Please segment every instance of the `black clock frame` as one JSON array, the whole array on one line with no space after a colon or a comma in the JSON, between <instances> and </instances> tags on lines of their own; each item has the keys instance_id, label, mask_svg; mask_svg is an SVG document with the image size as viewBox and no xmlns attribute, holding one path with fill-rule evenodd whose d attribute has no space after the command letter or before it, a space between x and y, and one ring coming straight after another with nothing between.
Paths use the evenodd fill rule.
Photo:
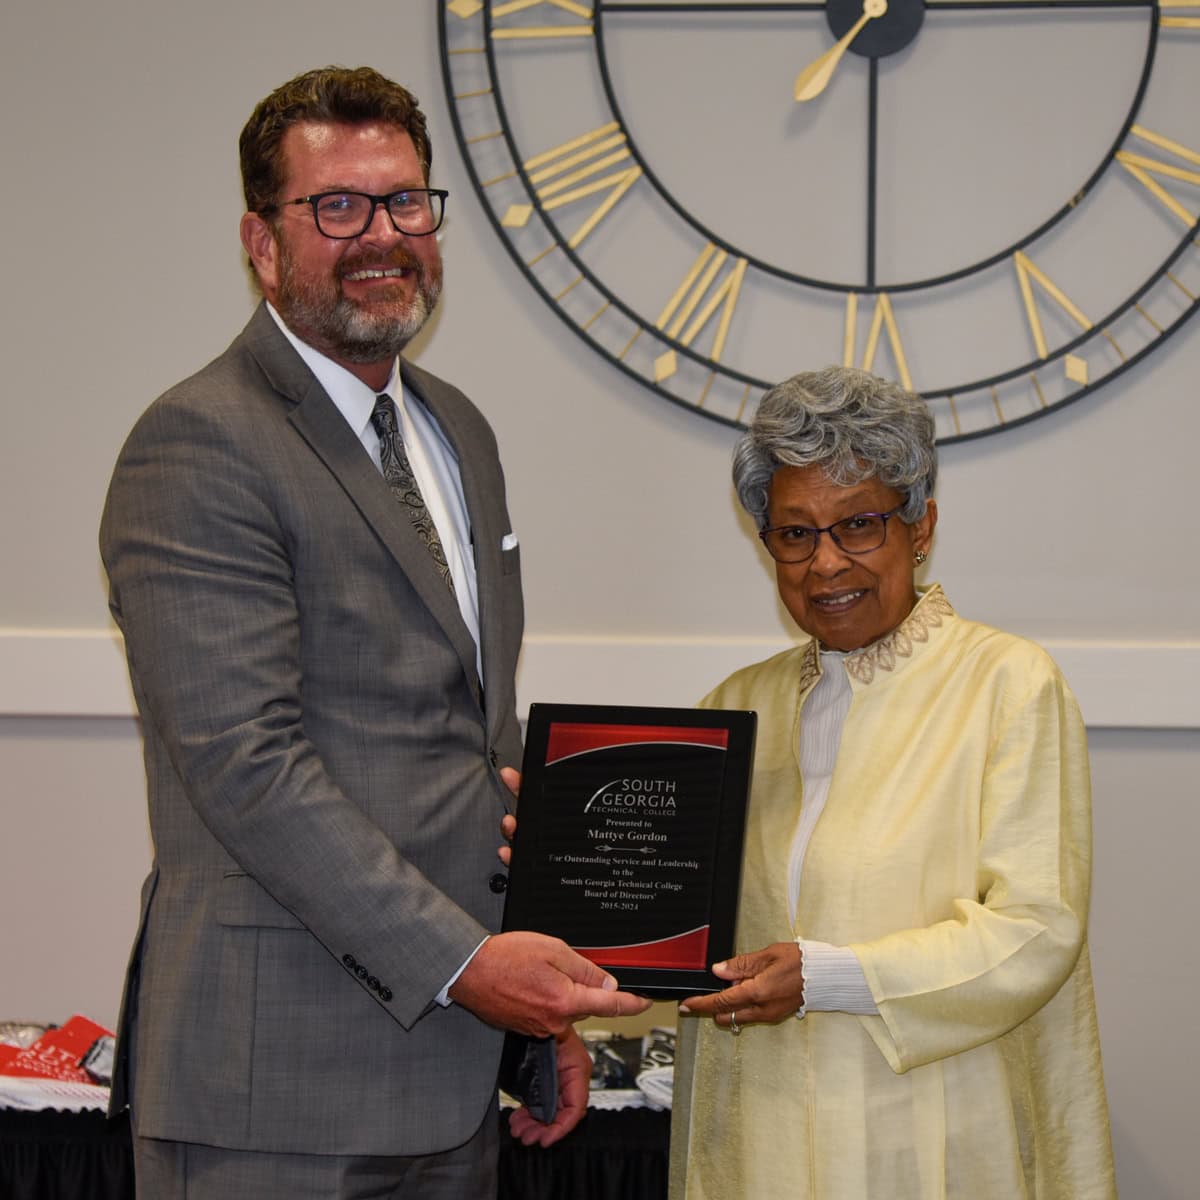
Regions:
<instances>
[{"instance_id":1,"label":"black clock frame","mask_svg":"<svg viewBox=\"0 0 1200 1200\"><path fill-rule=\"evenodd\" d=\"M669 207L704 239L761 272L804 287L845 294L853 291L863 296L923 291L955 282L998 265L1038 239L1076 210L1112 165L1141 108L1153 70L1160 31L1158 0L957 0L944 0L924 7L929 11L1073 9L1147 9L1150 14L1145 56L1136 91L1120 129L1100 163L1072 197L1041 224L1009 246L967 266L927 279L881 284L874 279L876 133L878 57L867 56L869 67L867 282L856 284L822 280L791 272L744 252L711 230L681 206L656 175L630 135L610 75L603 37L604 13L827 12L824 0L752 0L744 4L699 0L678 4L655 3L651 0L594 0L592 17L596 56L606 100L625 137L625 144L646 180ZM995 387L1062 359L1134 308L1167 273L1200 234L1200 218L1183 235L1158 268L1114 310L1043 358L1034 358L1014 368L953 387L921 391L928 401ZM571 319L517 251L486 198L481 205L512 260L560 319L608 362L670 402L730 427L745 428L744 423L688 402L631 367ZM943 445L973 440L1026 424L1092 393L1132 368L1187 322L1200 306L1199 295L1152 342L1124 358L1118 366L1053 403L987 427L938 438ZM439 29L439 56L455 138L475 191L482 199L485 187L469 151L467 138L454 99L444 1ZM547 229L555 228L523 166L499 90L492 92L506 146L529 198ZM654 336L703 367L753 388L768 389L773 383L713 360L657 329ZM558 248L606 301L637 327L648 330L653 327L608 288L564 241L556 239ZM497 78L491 0L484 0L485 46L489 77Z\"/></svg>"}]
</instances>

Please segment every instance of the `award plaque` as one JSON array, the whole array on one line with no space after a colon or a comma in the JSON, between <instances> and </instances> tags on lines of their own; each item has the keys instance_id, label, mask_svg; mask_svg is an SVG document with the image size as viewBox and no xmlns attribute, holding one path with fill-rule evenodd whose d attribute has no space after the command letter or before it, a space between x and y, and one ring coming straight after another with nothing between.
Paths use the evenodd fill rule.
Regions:
<instances>
[{"instance_id":1,"label":"award plaque","mask_svg":"<svg viewBox=\"0 0 1200 1200\"><path fill-rule=\"evenodd\" d=\"M503 929L533 930L560 937L580 953L616 975L622 988L648 997L678 999L727 987L707 969L732 953L757 714L746 711L554 704L533 704L527 725L523 775Z\"/></svg>"}]
</instances>

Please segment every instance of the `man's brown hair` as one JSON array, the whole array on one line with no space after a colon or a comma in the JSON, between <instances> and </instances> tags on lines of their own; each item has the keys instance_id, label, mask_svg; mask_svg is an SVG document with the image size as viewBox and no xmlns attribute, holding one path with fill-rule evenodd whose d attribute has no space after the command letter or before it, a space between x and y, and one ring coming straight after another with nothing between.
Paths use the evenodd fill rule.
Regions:
<instances>
[{"instance_id":1,"label":"man's brown hair","mask_svg":"<svg viewBox=\"0 0 1200 1200\"><path fill-rule=\"evenodd\" d=\"M396 126L409 133L427 181L432 155L425 118L415 97L404 88L369 67L349 68L330 66L307 71L274 90L257 105L239 137L239 151L246 210L261 213L277 206L284 178L282 140L288 129L301 121L352 125L379 122Z\"/></svg>"}]
</instances>

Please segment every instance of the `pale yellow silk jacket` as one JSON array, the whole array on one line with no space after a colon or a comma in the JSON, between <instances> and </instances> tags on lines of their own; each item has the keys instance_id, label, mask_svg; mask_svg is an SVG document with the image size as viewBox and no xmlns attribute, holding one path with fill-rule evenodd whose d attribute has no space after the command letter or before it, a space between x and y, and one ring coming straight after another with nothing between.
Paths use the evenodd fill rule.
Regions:
<instances>
[{"instance_id":1,"label":"pale yellow silk jacket","mask_svg":"<svg viewBox=\"0 0 1200 1200\"><path fill-rule=\"evenodd\" d=\"M1050 657L1030 642L960 618L935 585L893 634L844 659L853 690L828 799L806 852L795 926L789 923L786 883L788 853L803 801L798 756L800 709L822 670L814 641L735 673L704 700L705 706L758 710L759 727L736 944L745 951L802 936L854 949L880 1013L869 1016L816 1012L732 1034L707 1020L682 1019L672 1133L672 1200L870 1200L1075 1200L1116 1197L1086 932L1090 879L1090 787L1084 727L1074 699Z\"/></svg>"}]
</instances>

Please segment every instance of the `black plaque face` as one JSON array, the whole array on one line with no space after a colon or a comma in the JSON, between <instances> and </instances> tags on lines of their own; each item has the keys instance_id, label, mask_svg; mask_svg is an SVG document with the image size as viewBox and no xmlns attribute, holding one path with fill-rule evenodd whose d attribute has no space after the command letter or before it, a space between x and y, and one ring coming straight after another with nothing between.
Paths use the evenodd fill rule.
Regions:
<instances>
[{"instance_id":1,"label":"black plaque face","mask_svg":"<svg viewBox=\"0 0 1200 1200\"><path fill-rule=\"evenodd\" d=\"M504 929L532 929L562 938L580 954L613 972L624 989L655 998L681 998L725 987L707 968L732 954L746 806L752 765L756 714L742 711L536 704L530 710Z\"/></svg>"}]
</instances>

